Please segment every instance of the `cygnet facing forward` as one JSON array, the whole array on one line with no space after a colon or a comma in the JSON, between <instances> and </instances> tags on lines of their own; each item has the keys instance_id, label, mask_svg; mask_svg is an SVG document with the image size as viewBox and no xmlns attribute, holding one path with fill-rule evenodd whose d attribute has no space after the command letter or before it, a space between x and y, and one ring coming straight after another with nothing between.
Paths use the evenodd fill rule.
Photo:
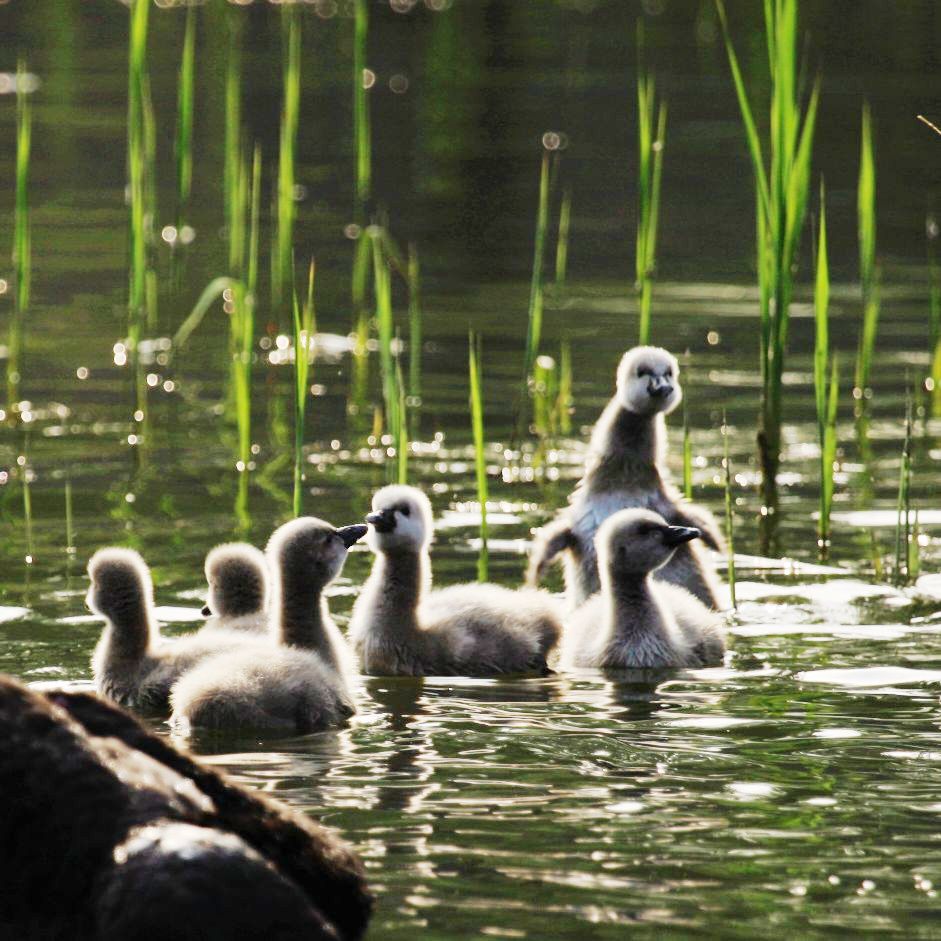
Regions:
<instances>
[{"instance_id":1,"label":"cygnet facing forward","mask_svg":"<svg viewBox=\"0 0 941 941\"><path fill-rule=\"evenodd\" d=\"M272 635L279 640L261 655L251 648L241 648L219 655L186 674L173 688L171 723L181 729L196 728L224 729L243 728L304 732L340 727L356 710L348 685L352 658L345 641L330 618L322 590L341 572L349 547L365 534L366 526L358 525L337 529L322 520L307 517L295 520L279 528L269 540L268 555L273 576Z\"/></svg>"},{"instance_id":2,"label":"cygnet facing forward","mask_svg":"<svg viewBox=\"0 0 941 941\"><path fill-rule=\"evenodd\" d=\"M88 564L88 574L91 582L86 600L89 609L106 620L106 626L91 660L97 691L120 704L144 711L158 711L166 708L171 687L182 674L206 658L244 642L244 634L220 629L206 634L201 632L176 639L161 638L153 614L153 585L148 567L137 551L121 548L105 548L95 553Z\"/></svg>"},{"instance_id":3,"label":"cygnet facing forward","mask_svg":"<svg viewBox=\"0 0 941 941\"><path fill-rule=\"evenodd\" d=\"M561 663L567 667L638 668L698 667L721 663L725 648L724 634L719 617L683 589L658 582L650 575L668 562L676 549L701 535L696 528L671 526L659 515L647 510L634 509L617 512L603 523L596 538L602 591L573 614L563 641Z\"/></svg>"},{"instance_id":4,"label":"cygnet facing forward","mask_svg":"<svg viewBox=\"0 0 941 941\"><path fill-rule=\"evenodd\" d=\"M208 588L207 604L201 612L207 620L201 631L213 631L220 629L244 631L250 634L264 634L268 627L268 567L264 552L247 543L228 543L216 547L209 552L205 561L205 572Z\"/></svg>"},{"instance_id":5,"label":"cygnet facing forward","mask_svg":"<svg viewBox=\"0 0 941 941\"><path fill-rule=\"evenodd\" d=\"M394 485L379 490L373 497L368 541L376 556L373 569L353 610L348 632L365 673L376 675L486 675L527 673L546 674L548 655L557 643L562 630L551 597L533 590L514 591L491 584L467 584L431 592L431 570L428 548L433 532L432 508L426 496L416 488Z\"/></svg>"},{"instance_id":6,"label":"cygnet facing forward","mask_svg":"<svg viewBox=\"0 0 941 941\"><path fill-rule=\"evenodd\" d=\"M539 533L532 552L528 575L529 584L536 584L559 554L565 552L567 593L572 606L580 605L599 590L600 584L594 540L599 527L610 515L624 508L639 507L655 511L672 525L699 528L706 545L719 551L724 545L718 526L708 510L686 502L668 480L664 461L666 442L665 417L682 401L677 360L666 350L654 347L637 347L624 354L617 370L617 390L594 427L584 475L570 498L570 505ZM683 586L705 604L720 608L720 585L708 555L696 545L681 545L667 564L657 572L657 579Z\"/></svg>"}]
</instances>

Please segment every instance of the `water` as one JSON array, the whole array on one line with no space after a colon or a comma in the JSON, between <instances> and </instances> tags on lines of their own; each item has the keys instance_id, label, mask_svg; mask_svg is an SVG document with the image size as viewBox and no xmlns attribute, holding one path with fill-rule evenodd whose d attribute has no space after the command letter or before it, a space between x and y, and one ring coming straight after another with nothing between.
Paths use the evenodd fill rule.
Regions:
<instances>
[{"instance_id":1,"label":"water","mask_svg":"<svg viewBox=\"0 0 941 941\"><path fill-rule=\"evenodd\" d=\"M287 740L197 737L191 745L236 776L328 821L362 852L379 896L373 939L482 937L577 938L727 936L932 935L941 876L938 684L941 680L937 577L903 593L874 583L871 554L891 559L905 391L928 364L924 216L938 197L938 142L912 118L941 99L935 53L941 42L930 2L897 9L866 2L851 22L831 3L804 5L825 78L817 159L828 183L835 342L849 375L858 321L854 203L858 111L863 91L871 95L878 129L880 241L886 287L871 409L872 493L867 495L848 402L843 409L831 570L814 569L817 475L811 380L812 315L802 294L792 321L778 552L797 562L774 565L742 559L731 655L724 669L656 676L563 675L539 680L365 680L358 716L347 731ZM626 289L633 268L632 9L622 3L524 4L466 1L438 14L420 5L406 16L370 6L376 191L398 238L420 243L424 281L423 405L409 474L429 491L442 522L433 555L439 585L474 577L477 521L465 374L467 326L482 331L491 492L491 576L518 584L529 532L562 504L578 472L586 433L610 392L615 363L636 332L636 308ZM154 348L146 426L133 421L132 378L112 349L125 335L124 161L125 7L105 1L55 5L41 21L22 4L0 4L0 71L12 70L20 49L43 84L35 99L33 190L34 308L29 314L23 390L33 421L0 431L0 469L8 475L24 451L33 474L35 564L26 567L19 483L0 477L0 669L36 682L86 683L99 625L85 616L83 562L101 544L135 545L153 566L166 632L188 631L202 598L201 559L214 543L243 535L236 513L235 432L226 409L225 321L217 309L175 361ZM706 4L652 4L647 42L670 108L653 338L690 357L684 373L693 435L696 499L722 510L720 412L730 416L739 551L759 554L754 433L758 391L751 178L723 55ZM347 340L352 182L349 100L350 21L322 3L305 18L298 253L318 255L318 322L324 334L313 370L305 509L341 525L359 520L387 475L381 450L365 441L381 394L375 355L365 401L355 401ZM571 438L513 450L511 428L523 348L541 133L551 128L569 135L562 171L574 190L569 289L548 299L544 351L556 356L563 335L572 342L576 410ZM221 272L222 65L217 13L205 10L199 58L192 249L179 293L168 280L169 248L161 255L160 337L173 332L209 279ZM290 512L291 371L260 354L253 407L256 468L251 480L246 534L259 545ZM247 8L246 114L273 164L279 91L277 12L260 3ZM173 220L171 144L181 16L154 10L150 65L158 123L161 226ZM938 422L916 421L915 502L922 512L924 572L938 570ZM0 206L12 206L13 97L0 94ZM354 550L330 602L343 623L371 560ZM757 8L729 4L739 44L758 63ZM65 479L73 483L77 553L65 552ZM260 326L272 341L280 329L264 305ZM12 217L0 214L0 244L10 244ZM393 93L390 79L405 75L409 90Z\"/></svg>"}]
</instances>

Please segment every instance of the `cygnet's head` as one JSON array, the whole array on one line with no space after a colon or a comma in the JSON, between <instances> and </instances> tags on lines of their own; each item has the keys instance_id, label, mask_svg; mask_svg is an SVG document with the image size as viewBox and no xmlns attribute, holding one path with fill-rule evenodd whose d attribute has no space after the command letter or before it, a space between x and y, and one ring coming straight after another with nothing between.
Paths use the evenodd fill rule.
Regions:
<instances>
[{"instance_id":1,"label":"cygnet's head","mask_svg":"<svg viewBox=\"0 0 941 941\"><path fill-rule=\"evenodd\" d=\"M617 398L625 410L641 415L653 415L660 412L668 415L682 400L682 391L679 384L679 366L674 356L664 349L650 346L634 347L623 355L617 371Z\"/></svg>"},{"instance_id":2,"label":"cygnet's head","mask_svg":"<svg viewBox=\"0 0 941 941\"><path fill-rule=\"evenodd\" d=\"M325 521L312 517L301 517L279 527L270 537L266 550L270 571L280 573L281 579L295 583L299 582L322 587L338 576L343 567L349 548L366 534L367 527L361 524L337 528Z\"/></svg>"},{"instance_id":3,"label":"cygnet's head","mask_svg":"<svg viewBox=\"0 0 941 941\"><path fill-rule=\"evenodd\" d=\"M402 485L390 485L378 491L372 499L372 512L365 517L370 526L367 542L374 552L420 552L430 544L434 526L432 506L426 495L416 488Z\"/></svg>"},{"instance_id":4,"label":"cygnet's head","mask_svg":"<svg viewBox=\"0 0 941 941\"><path fill-rule=\"evenodd\" d=\"M141 620L153 603L153 586L149 569L140 554L129 549L111 547L102 549L95 553L88 563L87 570L91 582L86 598L86 605L94 613L113 622L123 622L129 619Z\"/></svg>"},{"instance_id":5,"label":"cygnet's head","mask_svg":"<svg viewBox=\"0 0 941 941\"><path fill-rule=\"evenodd\" d=\"M268 596L268 568L264 553L252 545L245 543L231 543L214 547L206 557L205 572L208 588L207 604L202 611L204 616L216 615L233 618L262 612L267 606Z\"/></svg>"},{"instance_id":6,"label":"cygnet's head","mask_svg":"<svg viewBox=\"0 0 941 941\"><path fill-rule=\"evenodd\" d=\"M679 545L701 536L700 530L688 527L671 526L657 513L642 509L626 509L613 514L600 527L595 540L600 570L608 573L615 579L620 575L644 575L657 569L666 563Z\"/></svg>"}]
</instances>

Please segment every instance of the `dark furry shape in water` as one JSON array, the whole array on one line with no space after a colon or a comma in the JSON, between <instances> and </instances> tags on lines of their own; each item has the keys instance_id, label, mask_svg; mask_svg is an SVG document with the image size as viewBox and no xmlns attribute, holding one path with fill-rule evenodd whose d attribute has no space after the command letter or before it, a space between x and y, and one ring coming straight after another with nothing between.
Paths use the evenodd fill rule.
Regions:
<instances>
[{"instance_id":1,"label":"dark furry shape in water","mask_svg":"<svg viewBox=\"0 0 941 941\"><path fill-rule=\"evenodd\" d=\"M345 845L318 824L235 784L152 734L123 711L91 695L56 692L43 697L9 677L0 677L0 794L5 811L0 817L0 880L0 936L29 941L115 941L119 939L217 941L233 938L356 940L364 933L373 906L359 861Z\"/></svg>"}]
</instances>

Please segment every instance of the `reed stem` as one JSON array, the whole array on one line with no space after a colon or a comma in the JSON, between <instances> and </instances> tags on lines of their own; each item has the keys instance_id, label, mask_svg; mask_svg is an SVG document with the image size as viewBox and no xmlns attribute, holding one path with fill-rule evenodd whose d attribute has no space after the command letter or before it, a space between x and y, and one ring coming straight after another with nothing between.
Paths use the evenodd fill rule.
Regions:
<instances>
[{"instance_id":1,"label":"reed stem","mask_svg":"<svg viewBox=\"0 0 941 941\"><path fill-rule=\"evenodd\" d=\"M475 465L478 501L481 513L480 532L481 545L477 568L479 582L487 582L489 575L488 529L487 522L487 504L489 497L486 463L481 363L482 359L482 338L472 332L469 335L469 373L471 420L475 454Z\"/></svg>"}]
</instances>

